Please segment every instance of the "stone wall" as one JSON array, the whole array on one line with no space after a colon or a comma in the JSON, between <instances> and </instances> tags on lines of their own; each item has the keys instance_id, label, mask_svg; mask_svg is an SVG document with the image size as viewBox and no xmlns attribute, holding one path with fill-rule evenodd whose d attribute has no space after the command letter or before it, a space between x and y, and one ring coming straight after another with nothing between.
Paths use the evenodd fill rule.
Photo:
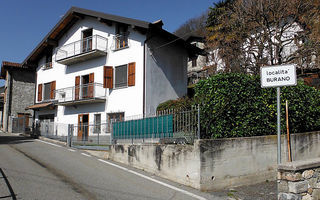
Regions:
<instances>
[{"instance_id":1,"label":"stone wall","mask_svg":"<svg viewBox=\"0 0 320 200\"><path fill-rule=\"evenodd\" d=\"M20 71L12 71L12 91L11 102L12 100L11 109L11 116L17 117L18 112L19 113L29 113L30 115L34 114L32 110L25 110L25 108L29 106L34 104L35 88L35 74L34 72Z\"/></svg>"},{"instance_id":2,"label":"stone wall","mask_svg":"<svg viewBox=\"0 0 320 200\"><path fill-rule=\"evenodd\" d=\"M320 157L315 159L311 159L303 161L298 161L285 163L278 166L278 200L316 200L320 199Z\"/></svg>"}]
</instances>

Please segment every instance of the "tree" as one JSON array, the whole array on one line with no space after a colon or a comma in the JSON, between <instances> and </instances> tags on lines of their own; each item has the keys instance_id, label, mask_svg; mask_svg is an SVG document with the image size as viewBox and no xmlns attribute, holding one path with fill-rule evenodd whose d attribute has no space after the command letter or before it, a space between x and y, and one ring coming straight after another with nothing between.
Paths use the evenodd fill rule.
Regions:
<instances>
[{"instance_id":1,"label":"tree","mask_svg":"<svg viewBox=\"0 0 320 200\"><path fill-rule=\"evenodd\" d=\"M175 31L174 30L174 34L185 39L191 35L204 36L206 35L206 24L208 13L208 11L206 11L198 17L195 17L190 19L183 24Z\"/></svg>"},{"instance_id":2,"label":"tree","mask_svg":"<svg viewBox=\"0 0 320 200\"><path fill-rule=\"evenodd\" d=\"M226 0L220 2L210 9L209 15L207 20L208 34L207 39L212 49L218 49L219 55L225 63L226 67L225 71L236 71L247 72L257 74L261 66L268 65L278 65L290 63L298 63L300 68L310 68L315 66L315 58L319 57L319 53L316 40L311 38L312 34L317 35L316 31L312 31L307 28L312 23L319 23L319 7L312 7L319 4L319 0ZM308 16L303 16L312 11L312 16L314 20L311 23Z\"/></svg>"}]
</instances>

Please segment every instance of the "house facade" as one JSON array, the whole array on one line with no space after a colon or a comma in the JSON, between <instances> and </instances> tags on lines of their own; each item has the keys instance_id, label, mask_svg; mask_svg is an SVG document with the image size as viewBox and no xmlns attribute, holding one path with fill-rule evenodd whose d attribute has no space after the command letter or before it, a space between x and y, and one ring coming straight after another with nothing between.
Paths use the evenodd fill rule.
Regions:
<instances>
[{"instance_id":1,"label":"house facade","mask_svg":"<svg viewBox=\"0 0 320 200\"><path fill-rule=\"evenodd\" d=\"M79 8L72 7L34 50L25 60L23 64L35 69L36 75L35 103L28 108L35 110L35 119L39 121L48 120L56 123L81 125L85 124L98 124L104 122L109 123L113 120L122 120L128 118L155 115L158 104L167 100L184 96L187 91L187 61L189 56L197 53L198 49L190 45L183 40L162 29L163 24L161 20L151 23L93 11ZM91 135L95 131L89 129L79 134Z\"/></svg>"},{"instance_id":2,"label":"house facade","mask_svg":"<svg viewBox=\"0 0 320 200\"><path fill-rule=\"evenodd\" d=\"M16 131L25 131L25 129L32 126L32 119L34 114L32 110L26 110L25 108L33 104L34 102L35 79L35 75L34 70L23 66L19 63L16 63L4 61L3 60L1 68L1 78L5 80L4 92L3 97L3 111L1 120L2 124L2 130L12 132L14 128L20 127L20 130ZM14 118L20 118L14 124L13 120Z\"/></svg>"}]
</instances>

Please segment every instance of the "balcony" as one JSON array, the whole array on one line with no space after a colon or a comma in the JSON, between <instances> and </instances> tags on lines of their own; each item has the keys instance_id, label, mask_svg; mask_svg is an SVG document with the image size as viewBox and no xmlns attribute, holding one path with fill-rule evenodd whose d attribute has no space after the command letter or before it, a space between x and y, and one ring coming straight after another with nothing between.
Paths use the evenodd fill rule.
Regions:
<instances>
[{"instance_id":1,"label":"balcony","mask_svg":"<svg viewBox=\"0 0 320 200\"><path fill-rule=\"evenodd\" d=\"M105 102L106 100L107 93L107 89L103 87L103 84L97 83L90 83L88 84L84 84L82 85L65 88L59 89L55 91L56 103L58 105L62 105L67 106L79 104L94 103Z\"/></svg>"},{"instance_id":2,"label":"balcony","mask_svg":"<svg viewBox=\"0 0 320 200\"><path fill-rule=\"evenodd\" d=\"M95 36L88 37L78 41L65 45L61 47L57 50L56 58L56 62L66 65L70 65L81 62L91 59L99 57L106 56L107 49L108 45L108 41L107 39L103 37L98 35L93 35Z\"/></svg>"},{"instance_id":3,"label":"balcony","mask_svg":"<svg viewBox=\"0 0 320 200\"><path fill-rule=\"evenodd\" d=\"M129 43L128 36L127 34L120 34L122 35L118 35L114 36L113 43L111 49L114 51L124 49L129 47Z\"/></svg>"}]
</instances>

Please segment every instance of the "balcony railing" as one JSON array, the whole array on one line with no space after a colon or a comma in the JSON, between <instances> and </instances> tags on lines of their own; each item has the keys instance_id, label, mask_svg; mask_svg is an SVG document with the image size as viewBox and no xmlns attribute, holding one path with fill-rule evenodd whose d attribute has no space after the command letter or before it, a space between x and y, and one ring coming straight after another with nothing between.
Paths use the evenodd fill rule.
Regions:
<instances>
[{"instance_id":1,"label":"balcony railing","mask_svg":"<svg viewBox=\"0 0 320 200\"><path fill-rule=\"evenodd\" d=\"M45 70L53 68L52 67L52 62L48 62L48 63L43 64L41 68L43 69L41 70Z\"/></svg>"},{"instance_id":2,"label":"balcony railing","mask_svg":"<svg viewBox=\"0 0 320 200\"><path fill-rule=\"evenodd\" d=\"M97 83L90 83L88 84L84 84L82 85L65 88L59 89L55 91L55 95L57 103L57 104L64 105L70 105L86 103L103 102L106 100L107 93L107 89L103 87L103 84Z\"/></svg>"},{"instance_id":3,"label":"balcony railing","mask_svg":"<svg viewBox=\"0 0 320 200\"><path fill-rule=\"evenodd\" d=\"M78 41L65 45L61 47L57 50L56 59L56 61L62 63L62 64L66 64L70 63L68 61L74 62L74 59L81 58L81 57L87 59L88 55L94 56L101 55L99 56L104 55L107 51L108 44L108 40L107 39L103 37L98 35L93 35L95 36L88 37Z\"/></svg>"},{"instance_id":4,"label":"balcony railing","mask_svg":"<svg viewBox=\"0 0 320 200\"><path fill-rule=\"evenodd\" d=\"M122 35L118 35L114 36L113 43L111 48L113 49L111 50L119 50L124 48L128 48L129 47L129 43L128 36L127 34L120 34Z\"/></svg>"}]
</instances>

